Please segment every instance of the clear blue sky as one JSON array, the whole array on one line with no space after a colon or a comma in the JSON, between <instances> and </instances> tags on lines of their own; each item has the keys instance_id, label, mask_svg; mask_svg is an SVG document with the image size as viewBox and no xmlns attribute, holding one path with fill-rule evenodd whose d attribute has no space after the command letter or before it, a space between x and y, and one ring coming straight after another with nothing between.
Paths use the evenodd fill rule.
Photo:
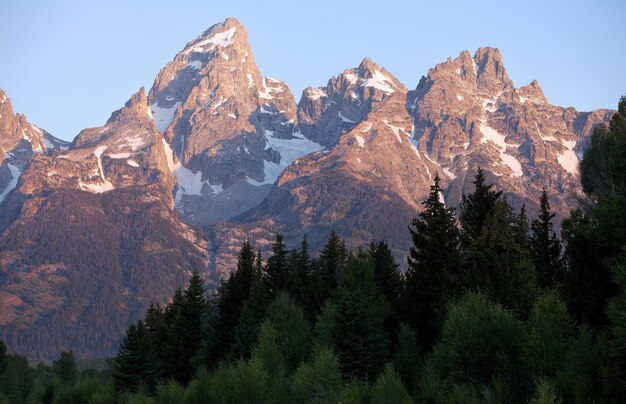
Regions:
<instances>
[{"instance_id":1,"label":"clear blue sky","mask_svg":"<svg viewBox=\"0 0 626 404\"><path fill-rule=\"evenodd\" d=\"M70 140L83 128L99 126L141 86L150 88L156 73L189 41L211 25L230 16L238 18L246 28L258 65L264 75L283 80L290 86L297 100L305 86L324 85L331 76L357 64L367 55L394 74L409 88L414 88L429 68L467 49L472 53L480 46L499 47L510 77L518 87L537 78L550 103L585 110L616 107L618 99L626 90L626 0L462 1L381 1L377 2L311 1L156 1L61 1L2 0L0 4L0 85L10 97L17 112L25 113L30 121L63 139Z\"/></svg>"}]
</instances>

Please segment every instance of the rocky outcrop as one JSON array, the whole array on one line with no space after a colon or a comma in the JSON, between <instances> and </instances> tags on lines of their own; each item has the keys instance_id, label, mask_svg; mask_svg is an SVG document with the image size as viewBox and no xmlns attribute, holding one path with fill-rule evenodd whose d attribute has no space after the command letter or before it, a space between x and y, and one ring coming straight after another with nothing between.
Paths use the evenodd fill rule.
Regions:
<instances>
[{"instance_id":1,"label":"rocky outcrop","mask_svg":"<svg viewBox=\"0 0 626 404\"><path fill-rule=\"evenodd\" d=\"M51 154L56 150L66 150L69 144L54 137L42 129L28 122L25 116L19 113L14 114L10 100L4 91L0 88L0 204L17 185L26 164L31 156L35 153L45 155Z\"/></svg>"}]
</instances>

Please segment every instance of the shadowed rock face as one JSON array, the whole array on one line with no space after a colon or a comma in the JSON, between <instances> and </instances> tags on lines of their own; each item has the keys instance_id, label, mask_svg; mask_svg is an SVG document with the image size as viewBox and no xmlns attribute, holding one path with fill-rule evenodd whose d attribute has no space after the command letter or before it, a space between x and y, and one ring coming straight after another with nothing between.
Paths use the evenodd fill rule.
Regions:
<instances>
[{"instance_id":1,"label":"shadowed rock face","mask_svg":"<svg viewBox=\"0 0 626 404\"><path fill-rule=\"evenodd\" d=\"M516 208L524 204L532 218L542 187L547 189L553 209L561 216L574 206L579 187L577 163L594 127L607 121L612 111L583 112L550 105L536 81L517 89L508 77L499 50L481 47L473 57L467 51L432 68L410 92L390 72L368 59L330 79L325 87L305 89L298 105L285 83L262 76L254 61L245 30L236 19L229 19L208 29L185 46L159 73L147 95L142 88L101 127L85 129L69 144L59 141L13 112L7 97L0 89L0 336L12 350L34 359L47 359L69 348L83 358L114 352L125 327L143 313L151 301L164 303L195 269L211 284L232 270L243 239L248 238L267 251L277 231L283 232L288 245L295 246L306 233L313 250L319 249L333 229L355 247L376 239L386 239L400 263L404 263L410 240L406 226L419 211L437 172L441 178L445 202L458 207L463 193L471 191L474 172L479 165Z\"/></svg>"}]
</instances>

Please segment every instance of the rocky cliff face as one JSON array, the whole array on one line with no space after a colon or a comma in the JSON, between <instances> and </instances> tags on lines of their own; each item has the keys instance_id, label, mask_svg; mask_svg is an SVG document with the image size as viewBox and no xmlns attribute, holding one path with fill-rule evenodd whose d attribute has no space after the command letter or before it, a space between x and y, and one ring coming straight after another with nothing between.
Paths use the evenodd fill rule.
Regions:
<instances>
[{"instance_id":1,"label":"rocky cliff face","mask_svg":"<svg viewBox=\"0 0 626 404\"><path fill-rule=\"evenodd\" d=\"M579 189L577 164L595 126L607 121L612 111L582 112L549 104L537 82L517 88L508 77L499 50L481 47L473 57L467 51L432 68L411 92L389 72L368 59L330 79L325 87L305 89L298 105L284 82L261 76L242 25L232 18L209 29L186 45L159 73L147 95L142 88L101 127L83 130L69 146L14 114L4 92L0 93L0 336L12 350L34 358L47 358L67 348L84 357L113 352L125 327L139 316L151 301L163 302L196 269L210 282L231 271L243 239L248 238L267 249L278 231L283 232L288 245L296 245L306 233L313 250L319 248L333 229L354 246L385 238L399 261L404 262L410 242L406 226L418 212L436 173L441 177L446 205L457 207L464 192L470 192L475 169L480 166L516 208L524 204L532 217L542 188L547 189L552 207L562 216L574 205Z\"/></svg>"},{"instance_id":2,"label":"rocky cliff face","mask_svg":"<svg viewBox=\"0 0 626 404\"><path fill-rule=\"evenodd\" d=\"M412 113L415 123L414 141L421 153L425 154L439 165L439 170L450 179L445 195L447 202L454 206L459 205L461 193L466 192L478 165L486 170L495 184L507 192L506 196L518 209L524 202L533 214L543 186L547 189L552 207L561 215L566 214L575 204L575 198L580 189L578 174L578 161L594 127L608 120L611 111L601 110L583 114L573 109L549 105L537 81L517 89L508 77L499 50L491 48L480 48L473 57L465 50L458 58L441 63L429 71L427 76L422 78L416 89L407 95L407 107Z\"/></svg>"},{"instance_id":3,"label":"rocky cliff face","mask_svg":"<svg viewBox=\"0 0 626 404\"><path fill-rule=\"evenodd\" d=\"M76 138L68 151L33 155L27 160L15 188L0 207L2 211L0 242L0 336L14 351L26 354L32 359L47 359L67 348L84 357L114 352L125 327L146 309L150 302L162 302L196 270L207 278L207 245L203 232L181 222L174 206L175 177L171 174L177 167L168 144L154 126L149 114L147 99L142 88L123 108L115 112L103 127L83 130Z\"/></svg>"},{"instance_id":4,"label":"rocky cliff face","mask_svg":"<svg viewBox=\"0 0 626 404\"><path fill-rule=\"evenodd\" d=\"M0 204L17 185L20 176L28 160L35 153L42 154L50 154L57 150L66 150L69 144L54 137L40 128L29 123L23 114L14 114L10 100L2 89L0 89Z\"/></svg>"}]
</instances>

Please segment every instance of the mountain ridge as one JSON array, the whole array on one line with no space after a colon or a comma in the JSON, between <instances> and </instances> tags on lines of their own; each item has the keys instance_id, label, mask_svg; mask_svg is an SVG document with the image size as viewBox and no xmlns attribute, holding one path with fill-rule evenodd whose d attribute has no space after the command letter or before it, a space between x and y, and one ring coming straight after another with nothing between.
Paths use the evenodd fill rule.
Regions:
<instances>
[{"instance_id":1,"label":"mountain ridge","mask_svg":"<svg viewBox=\"0 0 626 404\"><path fill-rule=\"evenodd\" d=\"M195 270L213 286L232 269L242 240L251 238L266 251L276 232L283 232L288 246L295 246L306 233L314 252L334 229L354 247L385 238L397 259L403 263L410 241L405 227L420 210L436 172L441 178L442 196L450 207L458 206L462 194L471 190L473 174L479 166L516 209L524 205L532 216L544 185L559 219L569 212L580 190L576 165L594 127L608 121L611 110L585 112L550 105L536 80L517 89L509 78L498 48L480 47L473 56L467 50L431 68L412 90L368 57L330 78L325 86L305 88L298 103L285 82L263 76L257 65L244 27L232 17L211 27L189 42L158 73L150 90L141 88L101 126L84 129L67 145L0 106L0 193L4 194L0 208L0 335L12 350L42 359L68 348L85 357L114 351L123 329L152 301L162 301ZM18 176L8 165L17 166L6 157L9 145L23 144ZM53 336L49 342L27 336L30 331ZM78 332L83 326L93 342L82 340ZM101 304L111 312L103 315L93 302ZM36 152L47 141L55 147ZM73 312L75 323L62 318ZM98 325L88 319L96 314Z\"/></svg>"}]
</instances>

